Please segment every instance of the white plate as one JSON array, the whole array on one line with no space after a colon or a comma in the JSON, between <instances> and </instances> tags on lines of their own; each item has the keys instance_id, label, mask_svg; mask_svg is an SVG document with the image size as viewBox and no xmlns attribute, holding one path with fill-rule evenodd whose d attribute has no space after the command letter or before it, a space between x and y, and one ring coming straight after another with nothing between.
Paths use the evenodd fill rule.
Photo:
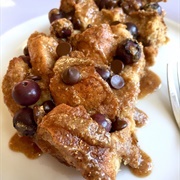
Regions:
<instances>
[{"instance_id":1,"label":"white plate","mask_svg":"<svg viewBox=\"0 0 180 180\"><path fill-rule=\"evenodd\" d=\"M180 163L180 148L179 133L173 118L167 93L166 78L166 63L172 61L179 60L180 36L178 28L179 25L168 20L166 20L169 29L168 34L171 40L168 44L164 46L160 49L156 64L152 69L159 75L162 81L162 86L160 90L138 102L138 107L147 113L149 117L149 122L145 127L138 129L137 134L139 138L139 142L142 149L150 155L153 161L154 166L153 171L149 176L143 179L150 180L179 180L180 174L179 175ZM0 90L0 102L1 106L0 110L1 120L1 146L0 144L1 152L0 158L1 164L1 168L0 176L2 180L37 180L41 179L46 180L79 180L83 179L78 172L72 168L67 167L61 164L55 159L48 155L44 155L36 160L31 160L27 158L22 154L13 152L8 148L8 141L15 132L15 130L12 126L12 119L6 107L3 102L2 93ZM2 78L6 71L10 59L15 56L22 54L22 51L30 34L35 31L48 32L49 23L46 16L41 16L16 27L4 34L1 38L1 65L0 63L1 70L0 83L2 83ZM139 178L131 174L129 170L125 167L122 167L122 171L117 175L117 180L135 180Z\"/></svg>"}]
</instances>

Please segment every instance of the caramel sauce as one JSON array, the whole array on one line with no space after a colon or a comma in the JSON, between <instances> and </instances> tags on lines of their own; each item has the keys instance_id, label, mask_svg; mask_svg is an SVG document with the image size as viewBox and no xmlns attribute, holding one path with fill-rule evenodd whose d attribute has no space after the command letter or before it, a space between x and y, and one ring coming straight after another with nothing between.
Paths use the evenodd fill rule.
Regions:
<instances>
[{"instance_id":1,"label":"caramel sauce","mask_svg":"<svg viewBox=\"0 0 180 180\"><path fill-rule=\"evenodd\" d=\"M142 78L140 82L140 89L141 91L138 98L140 99L146 96L147 95L152 93L159 88L161 84L161 80L158 75L155 74L155 73L148 69L145 70L145 74Z\"/></svg>"},{"instance_id":2,"label":"caramel sauce","mask_svg":"<svg viewBox=\"0 0 180 180\"><path fill-rule=\"evenodd\" d=\"M10 140L9 145L10 149L16 152L20 152L24 154L26 156L31 159L35 159L42 155L42 152L38 147L32 140L32 138L23 136L20 136L16 133ZM146 72L140 82L140 87L141 91L138 98L142 98L147 95L153 92L157 89L158 89L161 83L160 79L155 73L148 69L146 69ZM139 177L143 177L147 176L151 173L152 169L152 161L151 159L145 152L141 151L141 155L140 164L138 168L135 168L129 167L130 171L135 175ZM148 117L145 113L137 108L135 108L134 117L135 122L137 127L141 127L146 124Z\"/></svg>"},{"instance_id":3,"label":"caramel sauce","mask_svg":"<svg viewBox=\"0 0 180 180\"><path fill-rule=\"evenodd\" d=\"M137 108L136 107L133 115L134 122L135 120L136 127L140 127L144 126L147 122L148 120L148 116L145 114L147 113L145 113L141 110Z\"/></svg>"},{"instance_id":4,"label":"caramel sauce","mask_svg":"<svg viewBox=\"0 0 180 180\"><path fill-rule=\"evenodd\" d=\"M141 155L140 164L138 168L135 168L129 167L130 171L136 176L141 177L145 177L149 175L152 171L152 161L150 157L144 152L141 150Z\"/></svg>"},{"instance_id":5,"label":"caramel sauce","mask_svg":"<svg viewBox=\"0 0 180 180\"><path fill-rule=\"evenodd\" d=\"M24 136L20 136L16 133L17 134L14 134L10 140L9 145L10 149L16 152L20 152L24 154L26 156L31 159L35 159L42 155L42 151L39 148L32 140L32 138Z\"/></svg>"}]
</instances>

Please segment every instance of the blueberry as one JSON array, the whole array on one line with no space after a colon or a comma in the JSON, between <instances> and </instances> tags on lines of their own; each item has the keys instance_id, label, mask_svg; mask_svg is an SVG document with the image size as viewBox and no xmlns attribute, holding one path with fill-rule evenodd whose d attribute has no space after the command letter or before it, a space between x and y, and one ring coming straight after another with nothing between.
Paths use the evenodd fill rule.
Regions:
<instances>
[{"instance_id":1,"label":"blueberry","mask_svg":"<svg viewBox=\"0 0 180 180\"><path fill-rule=\"evenodd\" d=\"M124 64L131 64L136 62L140 59L141 55L141 49L137 41L129 39L128 39L124 41L119 44L118 44L117 48L116 53L117 58L121 60Z\"/></svg>"},{"instance_id":2,"label":"blueberry","mask_svg":"<svg viewBox=\"0 0 180 180\"><path fill-rule=\"evenodd\" d=\"M12 91L12 96L16 103L17 103L23 106L29 106L35 103L39 100L41 94L41 90L39 86L35 81L28 79L29 80L24 80L20 82L15 85Z\"/></svg>"},{"instance_id":3,"label":"blueberry","mask_svg":"<svg viewBox=\"0 0 180 180\"><path fill-rule=\"evenodd\" d=\"M27 107L23 108L16 112L13 118L13 125L14 127L21 135L26 136L33 136L35 134L37 127L37 126L34 120L33 111L31 108Z\"/></svg>"},{"instance_id":4,"label":"blueberry","mask_svg":"<svg viewBox=\"0 0 180 180\"><path fill-rule=\"evenodd\" d=\"M148 4L143 8L147 11L156 11L160 16L162 14L162 10L161 6L157 3L152 3Z\"/></svg>"},{"instance_id":5,"label":"blueberry","mask_svg":"<svg viewBox=\"0 0 180 180\"><path fill-rule=\"evenodd\" d=\"M63 28L61 32L62 36L62 38L66 38L70 37L72 32L71 31L69 28Z\"/></svg>"}]
</instances>

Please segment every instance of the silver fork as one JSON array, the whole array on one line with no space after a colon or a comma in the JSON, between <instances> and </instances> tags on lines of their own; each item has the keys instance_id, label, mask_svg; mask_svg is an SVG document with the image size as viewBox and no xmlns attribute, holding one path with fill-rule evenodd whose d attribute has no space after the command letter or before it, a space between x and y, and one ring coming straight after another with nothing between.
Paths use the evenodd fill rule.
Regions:
<instances>
[{"instance_id":1,"label":"silver fork","mask_svg":"<svg viewBox=\"0 0 180 180\"><path fill-rule=\"evenodd\" d=\"M174 117L179 128L180 131L180 63L178 62L176 63L171 63L167 64L167 80L169 96L170 101L172 109L174 116Z\"/></svg>"}]
</instances>

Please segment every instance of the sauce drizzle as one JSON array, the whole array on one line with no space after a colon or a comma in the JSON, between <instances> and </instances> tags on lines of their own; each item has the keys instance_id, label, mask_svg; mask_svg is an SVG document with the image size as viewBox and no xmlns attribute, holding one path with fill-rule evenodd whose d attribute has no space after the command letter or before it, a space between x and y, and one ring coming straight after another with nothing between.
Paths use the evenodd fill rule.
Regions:
<instances>
[{"instance_id":1,"label":"sauce drizzle","mask_svg":"<svg viewBox=\"0 0 180 180\"><path fill-rule=\"evenodd\" d=\"M143 151L141 149L141 155L140 164L138 168L135 168L129 167L130 171L136 176L141 177L145 177L149 175L152 171L152 161L150 157Z\"/></svg>"},{"instance_id":2,"label":"sauce drizzle","mask_svg":"<svg viewBox=\"0 0 180 180\"><path fill-rule=\"evenodd\" d=\"M140 127L144 126L147 122L148 120L148 116L145 114L147 113L145 113L141 110L137 108L135 108L133 116L134 122L135 120L136 127Z\"/></svg>"},{"instance_id":3,"label":"sauce drizzle","mask_svg":"<svg viewBox=\"0 0 180 180\"><path fill-rule=\"evenodd\" d=\"M161 80L157 74L156 74L152 71L146 68L145 73L145 75L141 78L140 85L140 89L141 91L138 98L141 99L147 95L152 93L159 88L161 84Z\"/></svg>"},{"instance_id":4,"label":"sauce drizzle","mask_svg":"<svg viewBox=\"0 0 180 180\"><path fill-rule=\"evenodd\" d=\"M24 136L19 136L18 133L15 133L12 137L9 142L9 145L10 149L16 152L20 152L24 154L27 157L31 159L35 159L42 155L42 152L39 148L32 140L32 138Z\"/></svg>"}]
</instances>

